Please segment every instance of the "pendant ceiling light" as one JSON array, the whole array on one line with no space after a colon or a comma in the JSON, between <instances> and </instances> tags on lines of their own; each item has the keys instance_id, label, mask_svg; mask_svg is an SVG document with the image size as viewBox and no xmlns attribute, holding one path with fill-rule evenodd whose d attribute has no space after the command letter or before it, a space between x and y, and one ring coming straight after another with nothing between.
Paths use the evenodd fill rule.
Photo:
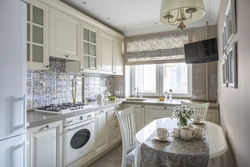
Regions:
<instances>
[{"instance_id":1,"label":"pendant ceiling light","mask_svg":"<svg viewBox=\"0 0 250 167\"><path fill-rule=\"evenodd\" d=\"M160 21L165 24L174 25L178 25L177 27L181 30L183 30L186 26L185 24L187 23L194 22L200 19L205 15L205 11L204 7L203 0L162 0L161 6L160 17Z\"/></svg>"}]
</instances>

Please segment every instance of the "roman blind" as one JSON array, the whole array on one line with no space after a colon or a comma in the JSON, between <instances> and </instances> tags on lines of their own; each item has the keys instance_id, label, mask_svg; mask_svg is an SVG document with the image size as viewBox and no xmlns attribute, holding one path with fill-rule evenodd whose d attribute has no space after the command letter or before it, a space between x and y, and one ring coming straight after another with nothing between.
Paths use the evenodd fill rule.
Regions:
<instances>
[{"instance_id":1,"label":"roman blind","mask_svg":"<svg viewBox=\"0 0 250 167\"><path fill-rule=\"evenodd\" d=\"M172 63L183 62L185 61L184 50L184 44L188 43L190 41L189 38L189 34L187 31L179 32L181 31L177 31L173 32L169 32L153 34L144 35L127 37L125 39L125 64L127 65L146 64L153 64Z\"/></svg>"}]
</instances>

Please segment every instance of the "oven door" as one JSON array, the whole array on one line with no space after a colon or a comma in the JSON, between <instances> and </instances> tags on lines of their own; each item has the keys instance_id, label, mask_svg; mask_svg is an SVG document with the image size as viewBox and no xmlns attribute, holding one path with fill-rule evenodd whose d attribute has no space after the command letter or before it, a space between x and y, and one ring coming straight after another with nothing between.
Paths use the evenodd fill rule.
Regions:
<instances>
[{"instance_id":1,"label":"oven door","mask_svg":"<svg viewBox=\"0 0 250 167\"><path fill-rule=\"evenodd\" d=\"M83 122L67 127L64 128L64 155L65 165L68 165L87 154L94 150L94 120L89 120L84 122Z\"/></svg>"}]
</instances>

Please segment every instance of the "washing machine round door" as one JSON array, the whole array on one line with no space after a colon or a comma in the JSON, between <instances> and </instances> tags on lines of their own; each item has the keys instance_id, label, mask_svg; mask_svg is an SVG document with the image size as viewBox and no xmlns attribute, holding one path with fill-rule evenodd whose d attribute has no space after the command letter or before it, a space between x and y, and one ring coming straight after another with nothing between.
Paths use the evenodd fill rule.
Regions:
<instances>
[{"instance_id":1,"label":"washing machine round door","mask_svg":"<svg viewBox=\"0 0 250 167\"><path fill-rule=\"evenodd\" d=\"M77 149L83 147L89 140L90 139L90 135L91 135L89 130L87 129L82 129L78 131L72 136L70 143L70 144L72 148Z\"/></svg>"}]
</instances>

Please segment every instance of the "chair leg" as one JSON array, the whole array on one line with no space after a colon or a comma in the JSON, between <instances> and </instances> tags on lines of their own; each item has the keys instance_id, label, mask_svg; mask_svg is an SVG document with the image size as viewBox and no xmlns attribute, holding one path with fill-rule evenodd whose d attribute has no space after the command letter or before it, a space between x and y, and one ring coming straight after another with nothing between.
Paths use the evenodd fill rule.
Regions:
<instances>
[{"instance_id":1,"label":"chair leg","mask_svg":"<svg viewBox=\"0 0 250 167\"><path fill-rule=\"evenodd\" d=\"M140 167L141 157L141 148L140 147L136 145L135 151L134 164L133 163L134 167Z\"/></svg>"}]
</instances>

